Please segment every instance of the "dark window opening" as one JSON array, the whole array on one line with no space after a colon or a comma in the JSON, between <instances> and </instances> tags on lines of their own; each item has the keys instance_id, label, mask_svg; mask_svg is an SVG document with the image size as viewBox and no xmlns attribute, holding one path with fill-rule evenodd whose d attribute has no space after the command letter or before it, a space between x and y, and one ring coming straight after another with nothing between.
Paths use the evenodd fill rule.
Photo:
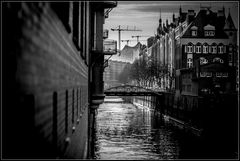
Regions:
<instances>
[{"instance_id":1,"label":"dark window opening","mask_svg":"<svg viewBox=\"0 0 240 161\"><path fill-rule=\"evenodd\" d=\"M67 135L68 131L68 90L66 90L66 95L65 108L65 132Z\"/></svg>"},{"instance_id":2,"label":"dark window opening","mask_svg":"<svg viewBox=\"0 0 240 161\"><path fill-rule=\"evenodd\" d=\"M56 149L57 145L57 92L54 92L53 95L53 132L52 130L53 138L53 144Z\"/></svg>"},{"instance_id":3,"label":"dark window opening","mask_svg":"<svg viewBox=\"0 0 240 161\"><path fill-rule=\"evenodd\" d=\"M74 91L73 89L72 96L72 122L74 125Z\"/></svg>"}]
</instances>

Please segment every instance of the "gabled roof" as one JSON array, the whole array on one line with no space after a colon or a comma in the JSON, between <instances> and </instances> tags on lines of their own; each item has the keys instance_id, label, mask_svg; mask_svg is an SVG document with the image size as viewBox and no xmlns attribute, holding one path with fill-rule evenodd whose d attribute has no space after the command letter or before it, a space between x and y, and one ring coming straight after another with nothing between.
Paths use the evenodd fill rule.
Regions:
<instances>
[{"instance_id":1,"label":"gabled roof","mask_svg":"<svg viewBox=\"0 0 240 161\"><path fill-rule=\"evenodd\" d=\"M204 25L204 30L215 30L215 26L213 26L209 24L205 26Z\"/></svg>"},{"instance_id":2,"label":"gabled roof","mask_svg":"<svg viewBox=\"0 0 240 161\"><path fill-rule=\"evenodd\" d=\"M196 38L206 38L204 35L204 31L206 28L204 30L204 26L205 27L213 29L215 26L215 36L212 38L229 38L223 30L224 23L225 19L224 16L217 16L217 13L213 12L209 9L201 9L195 17L193 21L191 22L182 35L183 38L187 38L192 37L191 32L191 27L195 26L198 28L198 32Z\"/></svg>"}]
</instances>

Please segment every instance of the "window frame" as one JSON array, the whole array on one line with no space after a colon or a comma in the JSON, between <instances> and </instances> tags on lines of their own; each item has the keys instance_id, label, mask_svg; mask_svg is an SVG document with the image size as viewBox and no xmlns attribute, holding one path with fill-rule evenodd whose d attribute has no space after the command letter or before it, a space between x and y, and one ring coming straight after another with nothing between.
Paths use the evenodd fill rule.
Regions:
<instances>
[{"instance_id":1,"label":"window frame","mask_svg":"<svg viewBox=\"0 0 240 161\"><path fill-rule=\"evenodd\" d=\"M208 51L209 49L209 45L207 44L203 44L203 53L206 54L210 52Z\"/></svg>"}]
</instances>

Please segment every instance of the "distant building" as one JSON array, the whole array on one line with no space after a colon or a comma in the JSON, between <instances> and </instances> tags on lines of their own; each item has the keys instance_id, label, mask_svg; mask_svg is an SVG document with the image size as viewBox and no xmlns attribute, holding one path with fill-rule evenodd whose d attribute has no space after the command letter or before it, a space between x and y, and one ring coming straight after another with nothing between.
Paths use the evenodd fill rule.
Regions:
<instances>
[{"instance_id":1,"label":"distant building","mask_svg":"<svg viewBox=\"0 0 240 161\"><path fill-rule=\"evenodd\" d=\"M132 46L125 45L123 49L122 49L120 54L116 55L114 55L109 59L111 60L125 62L133 63L135 59L138 59L139 58L140 50L142 45L139 41L135 46L131 47Z\"/></svg>"},{"instance_id":2,"label":"distant building","mask_svg":"<svg viewBox=\"0 0 240 161\"><path fill-rule=\"evenodd\" d=\"M107 88L114 86L120 85L121 84L118 80L119 74L123 71L124 67L128 64L132 64L136 58L137 59L138 59L141 51L141 47L143 46L139 41L135 46L131 47L127 45L125 45L120 54L116 55L113 55L108 61L108 66L105 68L104 73L104 87ZM104 58L107 59L107 57Z\"/></svg>"},{"instance_id":3,"label":"distant building","mask_svg":"<svg viewBox=\"0 0 240 161\"><path fill-rule=\"evenodd\" d=\"M128 62L126 62L111 60L108 61L108 65L105 69L104 74L104 87L107 88L114 86L117 86L121 84L118 80L119 74L123 71L124 67L128 64L131 64Z\"/></svg>"}]
</instances>

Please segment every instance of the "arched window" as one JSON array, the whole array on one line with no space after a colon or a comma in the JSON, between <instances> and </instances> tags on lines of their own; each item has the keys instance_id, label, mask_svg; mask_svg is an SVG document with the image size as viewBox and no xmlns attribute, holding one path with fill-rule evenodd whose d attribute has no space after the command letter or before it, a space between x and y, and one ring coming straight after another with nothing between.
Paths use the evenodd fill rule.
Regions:
<instances>
[{"instance_id":1,"label":"arched window","mask_svg":"<svg viewBox=\"0 0 240 161\"><path fill-rule=\"evenodd\" d=\"M208 63L208 60L206 58L202 57L200 57L200 65L203 65Z\"/></svg>"},{"instance_id":2,"label":"arched window","mask_svg":"<svg viewBox=\"0 0 240 161\"><path fill-rule=\"evenodd\" d=\"M211 53L216 54L217 52L217 45L218 44L214 43L211 45Z\"/></svg>"},{"instance_id":3,"label":"arched window","mask_svg":"<svg viewBox=\"0 0 240 161\"><path fill-rule=\"evenodd\" d=\"M196 53L201 53L202 52L202 48L201 43L197 43L196 46Z\"/></svg>"},{"instance_id":4,"label":"arched window","mask_svg":"<svg viewBox=\"0 0 240 161\"><path fill-rule=\"evenodd\" d=\"M220 58L217 57L213 59L213 62L224 63L224 61Z\"/></svg>"},{"instance_id":5,"label":"arched window","mask_svg":"<svg viewBox=\"0 0 240 161\"><path fill-rule=\"evenodd\" d=\"M193 36L197 36L197 32L198 28L199 27L193 26L191 28L191 35Z\"/></svg>"},{"instance_id":6,"label":"arched window","mask_svg":"<svg viewBox=\"0 0 240 161\"><path fill-rule=\"evenodd\" d=\"M224 46L221 42L218 46L218 53L220 54L224 53Z\"/></svg>"},{"instance_id":7,"label":"arched window","mask_svg":"<svg viewBox=\"0 0 240 161\"><path fill-rule=\"evenodd\" d=\"M203 53L206 53L204 54L208 53L208 45L209 44L205 43L203 45Z\"/></svg>"},{"instance_id":8,"label":"arched window","mask_svg":"<svg viewBox=\"0 0 240 161\"><path fill-rule=\"evenodd\" d=\"M185 52L189 53L193 53L193 44L192 43L188 43L185 49Z\"/></svg>"},{"instance_id":9,"label":"arched window","mask_svg":"<svg viewBox=\"0 0 240 161\"><path fill-rule=\"evenodd\" d=\"M187 67L189 68L193 67L193 55L192 54L188 54L187 57Z\"/></svg>"}]
</instances>

